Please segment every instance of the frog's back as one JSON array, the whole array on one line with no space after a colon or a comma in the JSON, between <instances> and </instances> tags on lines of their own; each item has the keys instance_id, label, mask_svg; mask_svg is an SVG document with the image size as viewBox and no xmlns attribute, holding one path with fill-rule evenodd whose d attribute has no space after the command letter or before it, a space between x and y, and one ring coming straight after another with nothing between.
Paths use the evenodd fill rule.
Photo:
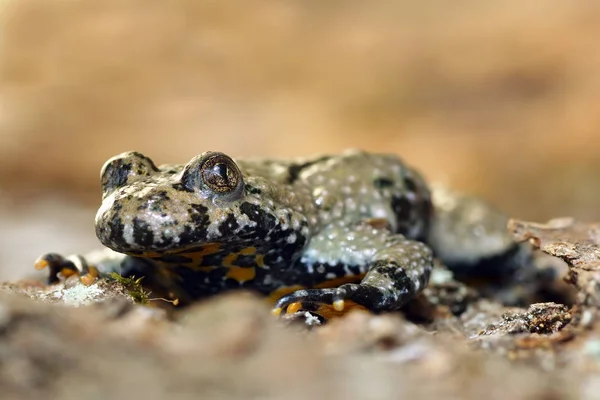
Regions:
<instances>
[{"instance_id":1,"label":"frog's back","mask_svg":"<svg viewBox=\"0 0 600 400\"><path fill-rule=\"evenodd\" d=\"M387 220L393 230L412 238L422 239L426 236L431 212L430 193L424 180L419 173L404 164L399 157L389 154L377 154L354 150L350 150L337 155L328 155L289 161L271 161L258 163L251 161L240 161L243 170L250 174L263 176L280 184L300 188L309 188L318 213L320 223L324 226L335 221L344 220L349 224L372 219Z\"/></svg>"}]
</instances>

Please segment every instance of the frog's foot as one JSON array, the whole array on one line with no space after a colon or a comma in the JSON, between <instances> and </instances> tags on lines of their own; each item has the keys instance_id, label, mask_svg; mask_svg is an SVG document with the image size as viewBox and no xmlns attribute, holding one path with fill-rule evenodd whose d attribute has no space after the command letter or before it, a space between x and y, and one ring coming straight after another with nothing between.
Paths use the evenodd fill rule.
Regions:
<instances>
[{"instance_id":1,"label":"frog's foot","mask_svg":"<svg viewBox=\"0 0 600 400\"><path fill-rule=\"evenodd\" d=\"M393 235L388 238L386 247L376 253L371 261L366 274L360 283L346 283L336 288L317 288L295 291L279 299L275 305L273 314L281 314L284 310L288 313L303 309L321 314L326 307L340 313L359 306L373 312L380 312L397 310L421 291L427 285L433 264L433 258L431 250L422 243L408 240L399 235Z\"/></svg>"},{"instance_id":2,"label":"frog's foot","mask_svg":"<svg viewBox=\"0 0 600 400\"><path fill-rule=\"evenodd\" d=\"M96 267L89 265L84 257L76 255L76 256L65 257L56 253L48 253L39 257L34 263L34 267L39 270L49 268L50 272L47 280L48 284L53 284L59 282L59 274L64 277L68 277L74 275L78 275L82 283L86 285L89 285L93 283L99 275L99 271Z\"/></svg>"},{"instance_id":3,"label":"frog's foot","mask_svg":"<svg viewBox=\"0 0 600 400\"><path fill-rule=\"evenodd\" d=\"M283 313L288 314L293 314L301 310L310 311L326 319L343 315L351 310L358 310L380 311L385 310L387 305L396 303L398 294L384 288L379 288L366 284L344 284L337 288L326 288L299 290L289 294L279 299L273 308L272 313L277 316Z\"/></svg>"}]
</instances>

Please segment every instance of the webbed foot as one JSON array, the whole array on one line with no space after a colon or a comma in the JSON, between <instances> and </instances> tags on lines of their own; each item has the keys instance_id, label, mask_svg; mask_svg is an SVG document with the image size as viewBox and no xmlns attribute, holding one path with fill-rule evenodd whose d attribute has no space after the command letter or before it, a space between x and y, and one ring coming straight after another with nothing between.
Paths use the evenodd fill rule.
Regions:
<instances>
[{"instance_id":1,"label":"webbed foot","mask_svg":"<svg viewBox=\"0 0 600 400\"><path fill-rule=\"evenodd\" d=\"M395 301L394 294L386 290L382 290L370 285L362 284L354 284L348 283L335 288L323 288L299 290L282 297L276 303L272 311L274 315L278 316L282 314L294 314L301 310L312 312L326 319L343 315L351 310L381 311L386 308L379 306L388 304L390 300ZM392 297L388 300L385 298Z\"/></svg>"}]
</instances>

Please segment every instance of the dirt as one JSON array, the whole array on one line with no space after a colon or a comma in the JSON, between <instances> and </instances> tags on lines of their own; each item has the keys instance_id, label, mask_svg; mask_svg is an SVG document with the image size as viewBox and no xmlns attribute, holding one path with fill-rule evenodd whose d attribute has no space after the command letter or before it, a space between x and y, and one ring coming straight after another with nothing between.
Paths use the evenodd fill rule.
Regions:
<instances>
[{"instance_id":1,"label":"dirt","mask_svg":"<svg viewBox=\"0 0 600 400\"><path fill-rule=\"evenodd\" d=\"M565 303L548 301L509 307L493 296L484 295L474 285L456 281L450 271L439 265L427 290L400 312L376 315L358 310L324 322L302 312L282 318L273 317L265 300L244 292L220 295L186 308L178 308L150 296L149 305L136 304L126 287L112 280L101 280L85 287L75 276L51 286L32 280L2 284L0 296L0 386L6 399L133 398L258 398L262 399L351 398L396 398L529 399L598 398L600 385L600 333L597 304L598 271L597 225L563 219L540 224L512 220L509 227L518 241L530 241L542 251L564 259L567 266L566 282L575 296L564 296Z\"/></svg>"}]
</instances>

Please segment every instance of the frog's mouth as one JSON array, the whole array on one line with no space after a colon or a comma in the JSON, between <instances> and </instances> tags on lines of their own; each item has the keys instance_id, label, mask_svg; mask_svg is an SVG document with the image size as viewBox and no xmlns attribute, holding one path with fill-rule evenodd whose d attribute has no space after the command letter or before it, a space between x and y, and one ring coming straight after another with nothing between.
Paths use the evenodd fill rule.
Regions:
<instances>
[{"instance_id":1,"label":"frog's mouth","mask_svg":"<svg viewBox=\"0 0 600 400\"><path fill-rule=\"evenodd\" d=\"M187 258L193 256L203 256L220 253L223 251L223 243L212 242L201 245L190 246L182 248L171 249L158 251L130 252L124 252L125 254L136 257L156 259L162 259L168 257L175 257L179 256L182 258Z\"/></svg>"}]
</instances>

